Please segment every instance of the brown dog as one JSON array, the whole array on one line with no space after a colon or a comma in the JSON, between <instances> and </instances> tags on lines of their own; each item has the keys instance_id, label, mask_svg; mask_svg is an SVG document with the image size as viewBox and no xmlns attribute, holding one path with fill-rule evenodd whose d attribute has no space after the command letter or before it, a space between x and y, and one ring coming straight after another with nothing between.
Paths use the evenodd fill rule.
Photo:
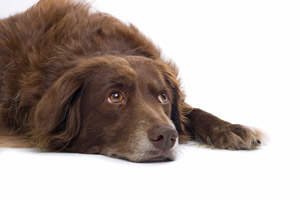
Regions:
<instances>
[{"instance_id":1,"label":"brown dog","mask_svg":"<svg viewBox=\"0 0 300 200\"><path fill-rule=\"evenodd\" d=\"M11 145L26 140L32 146L45 150L102 154L138 162L151 161L174 160L176 156L176 150L179 142L194 140L216 148L229 149L253 149L260 144L260 133L241 125L229 123L199 109L192 108L184 102L184 96L180 88L180 84L177 78L177 70L172 62L164 60L161 56L160 51L132 25L127 26L111 16L103 13L91 13L88 5L67 0L42 0L25 12L0 21L0 101L1 127L8 131L0 136L2 146Z\"/></svg>"}]
</instances>

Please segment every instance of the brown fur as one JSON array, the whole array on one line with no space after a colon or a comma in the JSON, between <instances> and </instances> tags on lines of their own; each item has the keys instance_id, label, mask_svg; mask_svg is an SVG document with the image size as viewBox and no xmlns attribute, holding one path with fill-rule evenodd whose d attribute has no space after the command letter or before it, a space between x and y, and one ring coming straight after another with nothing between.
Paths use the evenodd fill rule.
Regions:
<instances>
[{"instance_id":1,"label":"brown fur","mask_svg":"<svg viewBox=\"0 0 300 200\"><path fill-rule=\"evenodd\" d=\"M175 126L181 142L186 140L193 139L216 148L235 149L253 149L260 144L260 133L240 125L233 125L199 109L195 109L184 103L184 95L181 90L176 66L170 61L166 61L162 58L159 50L132 25L126 25L109 15L102 13L91 13L88 5L67 0L42 0L25 12L0 21L0 112L1 126L10 131L1 133L0 146L12 146L12 141L16 141L16 137L21 138L22 143L27 140L32 146L51 151L63 151L89 153L97 153L137 161L174 159L176 153L169 149L162 152L154 148L147 135L156 126ZM106 101L111 91L117 91L125 92L126 102L121 105L112 105ZM162 93L166 94L169 99L169 104L160 104L156 97ZM158 156L151 156L154 150Z\"/></svg>"}]
</instances>

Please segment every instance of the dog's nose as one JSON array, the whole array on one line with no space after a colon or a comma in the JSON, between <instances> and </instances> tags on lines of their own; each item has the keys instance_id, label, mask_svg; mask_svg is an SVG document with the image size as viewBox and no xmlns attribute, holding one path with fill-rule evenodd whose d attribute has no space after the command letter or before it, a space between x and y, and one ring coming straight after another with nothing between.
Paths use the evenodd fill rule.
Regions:
<instances>
[{"instance_id":1,"label":"dog's nose","mask_svg":"<svg viewBox=\"0 0 300 200\"><path fill-rule=\"evenodd\" d=\"M178 134L176 130L173 127L168 125L163 125L165 126L156 126L151 129L148 134L148 136L150 140L157 149L162 150L167 150L171 149L174 145L178 136Z\"/></svg>"}]
</instances>

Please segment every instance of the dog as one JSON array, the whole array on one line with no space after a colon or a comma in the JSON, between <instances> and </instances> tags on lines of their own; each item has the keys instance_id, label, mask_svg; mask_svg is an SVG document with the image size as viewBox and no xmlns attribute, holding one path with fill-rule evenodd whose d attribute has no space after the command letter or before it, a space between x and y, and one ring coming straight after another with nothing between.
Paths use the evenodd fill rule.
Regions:
<instances>
[{"instance_id":1,"label":"dog","mask_svg":"<svg viewBox=\"0 0 300 200\"><path fill-rule=\"evenodd\" d=\"M93 154L100 154L136 162L148 162L172 160L176 158L178 144L193 141L218 149L245 150L256 149L261 143L261 131L237 124L232 124L200 109L189 106L185 101L178 77L178 69L173 62L162 58L160 50L133 25L126 25L108 14L90 11L90 6L86 3L69 0L42 0L23 13L0 20L0 119L2 132L0 139L1 146L27 146L46 151L57 151Z\"/></svg>"}]
</instances>

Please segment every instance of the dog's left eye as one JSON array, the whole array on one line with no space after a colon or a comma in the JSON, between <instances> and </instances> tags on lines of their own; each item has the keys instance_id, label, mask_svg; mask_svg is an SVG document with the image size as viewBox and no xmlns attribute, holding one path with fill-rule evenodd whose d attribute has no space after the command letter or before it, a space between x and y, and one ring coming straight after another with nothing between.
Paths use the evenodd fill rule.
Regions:
<instances>
[{"instance_id":1,"label":"dog's left eye","mask_svg":"<svg viewBox=\"0 0 300 200\"><path fill-rule=\"evenodd\" d=\"M114 104L120 104L124 102L125 98L122 92L113 92L108 98L108 102Z\"/></svg>"},{"instance_id":2,"label":"dog's left eye","mask_svg":"<svg viewBox=\"0 0 300 200\"><path fill-rule=\"evenodd\" d=\"M159 99L160 103L165 104L169 103L169 100L166 94L163 93L158 96L158 101Z\"/></svg>"}]
</instances>

